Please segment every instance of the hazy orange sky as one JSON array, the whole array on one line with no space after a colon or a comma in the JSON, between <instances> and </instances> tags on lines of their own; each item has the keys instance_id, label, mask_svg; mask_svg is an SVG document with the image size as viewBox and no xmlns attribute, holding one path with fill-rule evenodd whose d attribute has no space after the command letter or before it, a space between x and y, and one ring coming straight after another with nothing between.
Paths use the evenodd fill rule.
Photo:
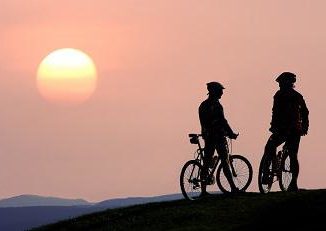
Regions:
<instances>
[{"instance_id":1,"label":"hazy orange sky","mask_svg":"<svg viewBox=\"0 0 326 231\"><path fill-rule=\"evenodd\" d=\"M272 97L277 89L276 76L284 71L293 71L298 75L297 88L304 96L310 111L310 133L302 139L299 155L300 167L299 186L306 188L325 188L326 182L326 148L324 139L326 111L325 104L326 43L325 16L326 2L322 0L273 0L224 1L212 0L142 0L132 1L82 0L58 1L40 0L2 0L0 10L0 135L0 198L26 193L74 198L79 197L94 201L117 197L158 195L179 192L179 173L184 162L191 158L194 147L188 142L187 133L200 131L197 111L199 105L206 97L205 83L209 81L221 81L226 87L222 100L227 118L234 130L241 133L234 145L234 150L246 156L254 166L254 178L249 190L257 191L257 175L259 163L265 143L270 134L268 130L271 117ZM84 104L64 107L47 102L40 95L36 86L36 70L41 61L50 51L65 47L70 47L82 50L91 56L97 67L98 75L98 86L92 97Z\"/></svg>"}]
</instances>

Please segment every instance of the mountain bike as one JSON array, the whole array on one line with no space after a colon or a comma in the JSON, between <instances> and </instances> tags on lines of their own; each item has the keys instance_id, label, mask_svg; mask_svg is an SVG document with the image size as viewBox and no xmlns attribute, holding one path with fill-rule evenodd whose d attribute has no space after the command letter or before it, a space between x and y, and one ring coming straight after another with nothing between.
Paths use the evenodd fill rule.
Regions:
<instances>
[{"instance_id":1,"label":"mountain bike","mask_svg":"<svg viewBox=\"0 0 326 231\"><path fill-rule=\"evenodd\" d=\"M276 155L272 155L268 153L264 154L261 160L259 168L258 179L259 191L264 194L268 193L271 189L274 182L279 181L279 186L282 191L287 191L292 180L291 163L288 148L285 143L282 148Z\"/></svg>"},{"instance_id":2,"label":"mountain bike","mask_svg":"<svg viewBox=\"0 0 326 231\"><path fill-rule=\"evenodd\" d=\"M182 193L185 198L189 200L194 200L199 199L202 189L202 184L211 185L215 185L215 180L219 189L224 193L231 192L231 188L225 175L224 174L222 166L220 157L214 153L213 159L213 163L208 169L208 174L204 174L206 175L205 179L201 179L203 174L201 174L204 170L203 163L204 153L204 149L201 145L200 140L201 134L189 134L190 143L199 145L197 149L194 154L194 159L187 161L184 165L181 171L180 178L180 185ZM229 166L231 171L233 180L237 188L241 191L245 191L249 186L252 180L252 176L253 172L252 167L250 163L244 156L231 154L232 152L232 142L229 138L227 144ZM216 171L216 177L213 176ZM229 149L231 146L231 151Z\"/></svg>"}]
</instances>

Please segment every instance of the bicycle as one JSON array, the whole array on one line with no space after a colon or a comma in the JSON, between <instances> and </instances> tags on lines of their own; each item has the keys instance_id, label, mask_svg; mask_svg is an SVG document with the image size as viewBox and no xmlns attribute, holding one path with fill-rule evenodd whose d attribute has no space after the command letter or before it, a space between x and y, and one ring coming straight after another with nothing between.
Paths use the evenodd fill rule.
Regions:
<instances>
[{"instance_id":1,"label":"bicycle","mask_svg":"<svg viewBox=\"0 0 326 231\"><path fill-rule=\"evenodd\" d=\"M282 191L287 191L291 182L292 178L291 166L289 152L285 143L282 148L276 155L272 155L265 153L262 158L260 164L259 168L258 179L259 191L264 194L268 193L271 189L274 182L279 181L279 186Z\"/></svg>"},{"instance_id":2,"label":"bicycle","mask_svg":"<svg viewBox=\"0 0 326 231\"><path fill-rule=\"evenodd\" d=\"M189 200L198 200L202 189L202 184L211 185L215 184L215 179L214 174L216 170L216 183L219 189L224 193L231 192L231 188L223 171L220 157L214 154L213 160L215 160L212 166L208 169L208 173L205 179L201 179L201 173L203 170L203 166L204 148L202 148L199 138L203 136L200 134L189 134L190 143L198 145L198 148L194 154L195 158L186 162L183 167L181 171L180 178L180 185L182 193L185 198ZM253 172L252 167L250 163L244 156L231 154L232 152L232 143L231 139L228 139L227 146L229 158L229 164L233 179L236 186L240 191L245 191L249 186L252 180L252 176ZM229 148L229 147L231 147L231 152Z\"/></svg>"}]
</instances>

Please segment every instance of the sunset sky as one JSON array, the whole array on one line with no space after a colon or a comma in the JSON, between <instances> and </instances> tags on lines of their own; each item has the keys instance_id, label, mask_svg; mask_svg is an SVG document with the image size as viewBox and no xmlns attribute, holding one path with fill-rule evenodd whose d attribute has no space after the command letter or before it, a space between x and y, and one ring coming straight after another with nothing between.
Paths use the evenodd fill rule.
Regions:
<instances>
[{"instance_id":1,"label":"sunset sky","mask_svg":"<svg viewBox=\"0 0 326 231\"><path fill-rule=\"evenodd\" d=\"M179 192L179 176L182 165L191 158L195 147L189 143L187 133L200 132L198 116L198 105L207 97L206 81L220 81L226 88L221 101L231 127L241 135L234 144L234 151L244 155L253 163L254 177L249 190L257 192L257 173L264 146L270 134L268 130L271 117L272 98L278 87L274 79L283 71L292 71L298 75L296 89L303 94L310 111L310 128L308 136L303 137L299 152L300 169L299 188L326 188L326 147L324 138L326 111L325 103L326 43L325 15L326 2L322 0L309 1L305 0L251 0L245 1L191 0L57 0L1 0L0 12L0 199L21 194L33 194L74 198L82 198L92 201L131 196L152 196ZM91 57L97 67L97 88L91 97L81 104L61 105L47 101L37 90L37 69L43 58L54 50L67 47L81 50Z\"/></svg>"}]
</instances>

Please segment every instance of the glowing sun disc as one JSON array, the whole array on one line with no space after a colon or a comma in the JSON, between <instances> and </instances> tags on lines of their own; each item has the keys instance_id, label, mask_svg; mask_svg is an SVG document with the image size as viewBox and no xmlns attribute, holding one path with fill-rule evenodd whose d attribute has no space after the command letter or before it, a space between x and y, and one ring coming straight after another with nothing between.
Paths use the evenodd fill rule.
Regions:
<instances>
[{"instance_id":1,"label":"glowing sun disc","mask_svg":"<svg viewBox=\"0 0 326 231\"><path fill-rule=\"evenodd\" d=\"M43 59L38 68L37 73L37 86L40 93L44 98L51 102L74 103L81 103L88 99L93 93L95 91L97 76L95 64L89 56L80 50L69 48L62 48L64 49L59 49L52 52Z\"/></svg>"}]
</instances>

